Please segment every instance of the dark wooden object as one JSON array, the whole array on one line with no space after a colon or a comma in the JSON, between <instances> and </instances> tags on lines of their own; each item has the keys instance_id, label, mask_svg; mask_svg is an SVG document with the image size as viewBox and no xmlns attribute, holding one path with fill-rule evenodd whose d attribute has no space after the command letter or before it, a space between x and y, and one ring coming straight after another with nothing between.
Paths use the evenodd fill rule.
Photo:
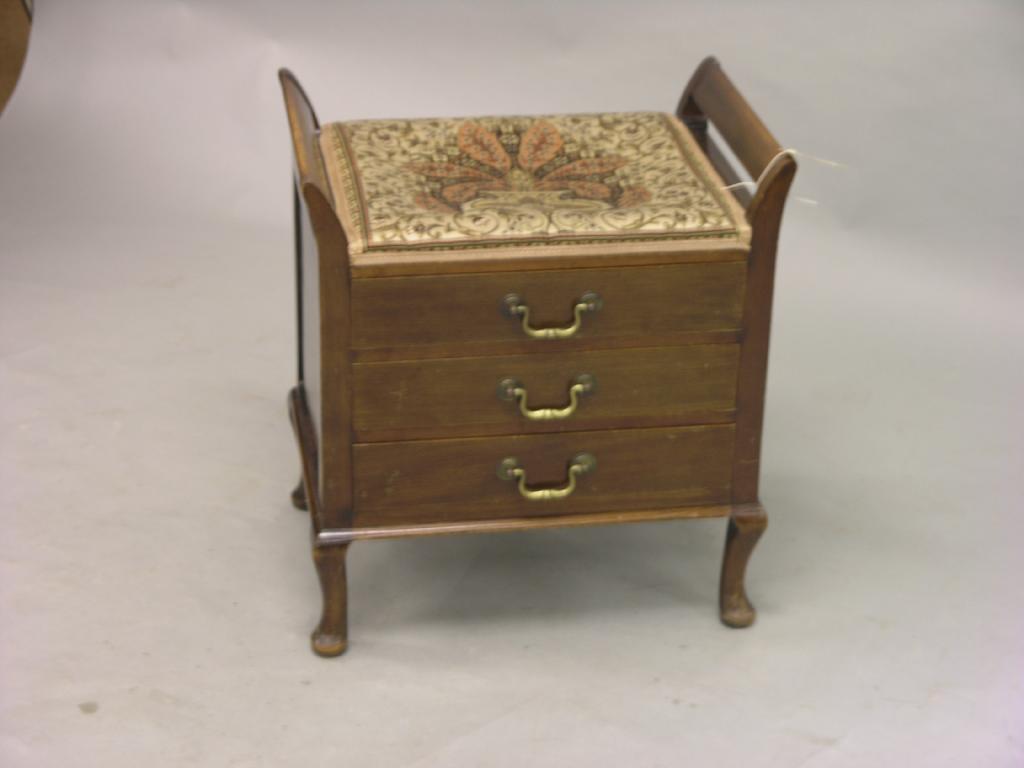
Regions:
<instances>
[{"instance_id":1,"label":"dark wooden object","mask_svg":"<svg viewBox=\"0 0 1024 768\"><path fill-rule=\"evenodd\" d=\"M720 616L729 627L748 626L756 616L744 590L745 565L768 520L757 496L776 247L784 204L796 167L712 57L698 66L676 110L727 184L740 179L706 129L712 123L752 178L761 180L754 194L735 189L753 231L749 251L714 246L686 254L645 253L601 259L567 256L553 263L532 258L529 252L472 263L458 258L379 260L363 255L359 266L351 266L344 232L333 207L317 143L318 121L306 95L289 71L280 72L295 155L294 194L299 342L297 381L288 402L299 445L303 477L291 500L311 515L314 559L323 591L323 615L311 641L317 654L338 655L347 648L345 555L353 540L708 517L729 517L720 589ZM493 296L512 291L529 297L537 325L564 324L571 304L586 290L599 290L613 310L589 316L578 336L544 352L496 312ZM576 478L590 492L559 503L557 514L500 492L490 468L511 455L519 459L532 487L555 488L567 480L566 454L600 445L601 471ZM575 423L516 421L515 404L475 395L508 374L522 380L537 406L564 406L566 385L579 373L591 373L616 396L601 398L602 388L581 403ZM430 323L409 322L429 308Z\"/></svg>"},{"instance_id":2,"label":"dark wooden object","mask_svg":"<svg viewBox=\"0 0 1024 768\"><path fill-rule=\"evenodd\" d=\"M714 124L751 176L760 182L748 205L747 216L752 228L752 243L748 259L747 290L743 313L744 340L742 344L737 399L737 440L734 467L734 503L757 502L764 401L777 244L784 205L796 171L796 163L790 154L782 154L782 148L737 90L715 59L709 57L698 68L681 98L677 114L707 146L707 122ZM717 150L710 158L724 179L734 179L738 176Z\"/></svg>"},{"instance_id":3,"label":"dark wooden object","mask_svg":"<svg viewBox=\"0 0 1024 768\"><path fill-rule=\"evenodd\" d=\"M0 114L4 110L14 91L25 62L31 30L33 12L32 3L27 0L0 0Z\"/></svg>"}]
</instances>

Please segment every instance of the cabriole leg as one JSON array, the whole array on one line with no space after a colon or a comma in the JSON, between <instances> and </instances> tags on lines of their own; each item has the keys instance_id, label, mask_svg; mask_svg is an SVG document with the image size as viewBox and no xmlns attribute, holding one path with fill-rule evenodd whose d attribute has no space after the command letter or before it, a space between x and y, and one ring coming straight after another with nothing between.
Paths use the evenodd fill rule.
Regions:
<instances>
[{"instance_id":1,"label":"cabriole leg","mask_svg":"<svg viewBox=\"0 0 1024 768\"><path fill-rule=\"evenodd\" d=\"M349 544L325 547L313 547L313 557L321 586L323 603L320 622L311 637L313 650L320 656L338 656L347 649L347 582L345 561Z\"/></svg>"},{"instance_id":2,"label":"cabriole leg","mask_svg":"<svg viewBox=\"0 0 1024 768\"><path fill-rule=\"evenodd\" d=\"M747 627L753 623L756 613L746 594L744 583L746 569L749 557L767 525L767 516L764 508L757 504L734 507L729 521L721 572L720 589L720 614L722 622L728 626L736 628Z\"/></svg>"}]
</instances>

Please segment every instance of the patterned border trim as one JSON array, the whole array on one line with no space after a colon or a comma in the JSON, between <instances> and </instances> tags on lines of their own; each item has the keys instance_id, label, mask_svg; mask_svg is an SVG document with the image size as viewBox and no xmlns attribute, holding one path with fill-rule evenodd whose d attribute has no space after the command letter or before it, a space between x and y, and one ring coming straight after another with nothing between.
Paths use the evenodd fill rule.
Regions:
<instances>
[{"instance_id":1,"label":"patterned border trim","mask_svg":"<svg viewBox=\"0 0 1024 768\"><path fill-rule=\"evenodd\" d=\"M735 237L742 235L742 228L737 217L742 216L745 223L745 212L739 210L734 198L724 189L725 185L711 165L704 152L700 150L688 128L675 116L662 112L662 118L673 136L680 151L686 159L690 167L700 179L730 220L734 230L729 234Z\"/></svg>"},{"instance_id":2,"label":"patterned border trim","mask_svg":"<svg viewBox=\"0 0 1024 768\"><path fill-rule=\"evenodd\" d=\"M333 157L341 158L345 165L345 173L338 175L332 172L334 167L324 157L324 163L328 171L328 183L330 187L340 186L342 194L337 200L340 205L336 204L336 211L341 219L345 231L348 236L349 253L359 253L366 250L367 236L365 225L366 213L362 206L354 164L348 150L341 123L332 123L322 129L321 144L326 139L330 141L329 151ZM352 211L359 211L360 215L355 220L348 214Z\"/></svg>"}]
</instances>

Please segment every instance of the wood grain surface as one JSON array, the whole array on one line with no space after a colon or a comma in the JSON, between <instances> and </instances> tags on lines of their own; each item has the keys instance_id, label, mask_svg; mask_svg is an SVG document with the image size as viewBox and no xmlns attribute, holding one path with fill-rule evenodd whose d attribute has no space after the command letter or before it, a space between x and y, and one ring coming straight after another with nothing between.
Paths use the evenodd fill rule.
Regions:
<instances>
[{"instance_id":1,"label":"wood grain surface","mask_svg":"<svg viewBox=\"0 0 1024 768\"><path fill-rule=\"evenodd\" d=\"M358 363L353 366L354 394L353 420L358 442L451 436L547 432L605 428L724 422L733 420L739 346L725 344L539 353L530 355L461 358L381 363ZM576 375L589 374L597 382L593 392L580 397L576 412L562 420L532 421L522 415L516 402L499 399L498 382L507 377L519 380L528 393L528 407L562 407L570 401L567 393Z\"/></svg>"},{"instance_id":2,"label":"wood grain surface","mask_svg":"<svg viewBox=\"0 0 1024 768\"><path fill-rule=\"evenodd\" d=\"M691 504L717 504L729 502L734 429L731 424L707 426L597 431L366 444L355 445L355 526L393 525L581 513L620 509L653 509ZM506 457L518 457L531 486L556 486L565 483L567 464L579 452L590 452L597 460L596 471L580 477L574 495L555 501L528 501L519 495L515 483L498 478L496 467Z\"/></svg>"},{"instance_id":3,"label":"wood grain surface","mask_svg":"<svg viewBox=\"0 0 1024 768\"><path fill-rule=\"evenodd\" d=\"M689 332L734 331L740 327L746 265L744 261L631 268L589 269L366 279L352 281L352 344L355 349L393 348L427 346L442 354L464 349L463 354L499 354L510 346L512 350L548 351L600 344L610 339L629 340L637 345L652 346L652 340ZM597 292L604 301L600 311L584 313L581 330L570 340L539 340L527 338L518 320L502 313L502 300L507 294L516 293L529 306L532 325L539 327L570 325L574 303L587 291Z\"/></svg>"}]
</instances>

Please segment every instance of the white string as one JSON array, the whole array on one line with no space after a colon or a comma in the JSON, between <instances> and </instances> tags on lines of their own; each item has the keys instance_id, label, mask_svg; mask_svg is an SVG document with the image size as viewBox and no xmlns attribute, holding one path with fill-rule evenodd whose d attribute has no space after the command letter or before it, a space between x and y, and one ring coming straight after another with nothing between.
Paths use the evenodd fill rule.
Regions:
<instances>
[{"instance_id":1,"label":"white string","mask_svg":"<svg viewBox=\"0 0 1024 768\"><path fill-rule=\"evenodd\" d=\"M765 177L778 159L784 156L800 156L827 166L837 168L848 168L846 164L836 161L819 157L791 148L787 148L782 150L767 163L756 181L740 181L723 187L724 190L730 190L740 187L751 187L756 192ZM818 206L819 202L811 198L795 196L794 199L809 205Z\"/></svg>"}]
</instances>

